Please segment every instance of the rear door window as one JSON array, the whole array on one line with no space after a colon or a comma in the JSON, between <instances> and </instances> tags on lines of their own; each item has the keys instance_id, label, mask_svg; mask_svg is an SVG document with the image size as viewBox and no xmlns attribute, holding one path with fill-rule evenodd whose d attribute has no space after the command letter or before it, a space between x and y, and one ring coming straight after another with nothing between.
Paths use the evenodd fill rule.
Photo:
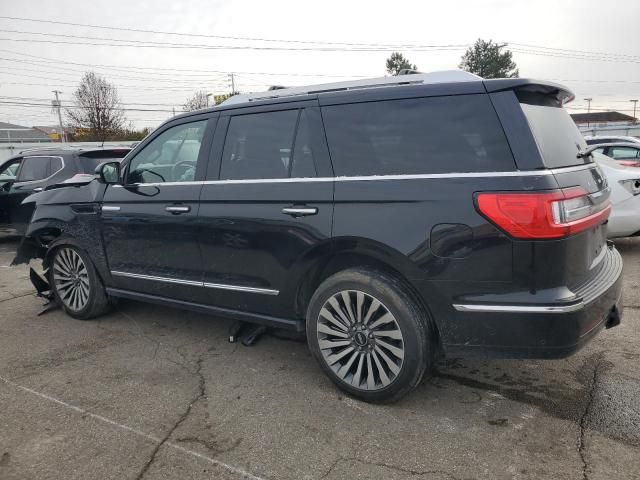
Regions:
<instances>
[{"instance_id":1,"label":"rear door window","mask_svg":"<svg viewBox=\"0 0 640 480\"><path fill-rule=\"evenodd\" d=\"M630 147L609 147L608 155L615 159L635 159L639 157L640 150Z\"/></svg>"},{"instance_id":2,"label":"rear door window","mask_svg":"<svg viewBox=\"0 0 640 480\"><path fill-rule=\"evenodd\" d=\"M63 168L63 164L62 159L58 157L36 156L32 157L25 157L22 162L16 181L21 182L39 181L49 177L58 171Z\"/></svg>"},{"instance_id":3,"label":"rear door window","mask_svg":"<svg viewBox=\"0 0 640 480\"><path fill-rule=\"evenodd\" d=\"M457 172L513 171L515 164L504 133L487 95L453 96L395 100L329 106L323 107L322 112L332 160L337 176L410 174L431 174Z\"/></svg>"},{"instance_id":4,"label":"rear door window","mask_svg":"<svg viewBox=\"0 0 640 480\"><path fill-rule=\"evenodd\" d=\"M280 111L240 115L231 117L224 145L220 175L220 179L265 179L288 178L291 167L292 150L299 111L295 110Z\"/></svg>"}]
</instances>

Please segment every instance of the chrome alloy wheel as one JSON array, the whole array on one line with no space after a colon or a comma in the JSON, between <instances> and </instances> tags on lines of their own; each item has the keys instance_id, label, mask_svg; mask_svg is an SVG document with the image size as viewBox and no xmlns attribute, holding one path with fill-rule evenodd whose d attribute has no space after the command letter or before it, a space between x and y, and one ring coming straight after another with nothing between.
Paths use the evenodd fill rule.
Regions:
<instances>
[{"instance_id":1,"label":"chrome alloy wheel","mask_svg":"<svg viewBox=\"0 0 640 480\"><path fill-rule=\"evenodd\" d=\"M370 295L357 290L344 290L333 295L325 303L320 311L317 323L317 336L321 353L325 362L343 382L362 390L376 390L389 386L397 377L401 371L404 359L404 343L402 333L394 316L382 303Z\"/></svg>"},{"instance_id":2,"label":"chrome alloy wheel","mask_svg":"<svg viewBox=\"0 0 640 480\"><path fill-rule=\"evenodd\" d=\"M89 300L90 286L88 272L82 259L78 253L73 249L63 247L56 252L55 259L53 265L53 278L55 287L59 297L66 307L76 312L83 310L86 306Z\"/></svg>"}]
</instances>

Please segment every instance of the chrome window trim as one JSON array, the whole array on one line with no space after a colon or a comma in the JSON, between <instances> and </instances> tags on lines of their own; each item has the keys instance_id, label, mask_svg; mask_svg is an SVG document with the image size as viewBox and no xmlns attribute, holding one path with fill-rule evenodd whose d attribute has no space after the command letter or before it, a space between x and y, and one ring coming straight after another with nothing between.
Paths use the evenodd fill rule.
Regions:
<instances>
[{"instance_id":1,"label":"chrome window trim","mask_svg":"<svg viewBox=\"0 0 640 480\"><path fill-rule=\"evenodd\" d=\"M292 178L257 179L236 179L178 182L141 183L131 184L125 186L146 187L171 186L205 185L228 184L253 184L272 183L337 182L362 181L391 180L433 179L444 178L481 178L535 176L546 176L583 170L593 168L595 164L585 164L581 165L554 169L517 171L475 172L443 173L435 174L414 174L380 175L348 176ZM117 188L124 188L124 185L112 185Z\"/></svg>"},{"instance_id":2,"label":"chrome window trim","mask_svg":"<svg viewBox=\"0 0 640 480\"><path fill-rule=\"evenodd\" d=\"M57 170L51 174L47 177L42 179L25 181L18 181L16 175L16 181L13 183L23 185L39 182L43 182L49 180L65 168L66 165L63 157L56 155L29 155L27 156L23 156L20 165L19 169L17 173L19 174L22 167L22 163L25 159L30 158L57 158L61 160L62 167Z\"/></svg>"},{"instance_id":3,"label":"chrome window trim","mask_svg":"<svg viewBox=\"0 0 640 480\"><path fill-rule=\"evenodd\" d=\"M223 284L194 281L140 274L112 270L110 274L116 276L163 282L168 283L218 289L251 293L271 295L278 295L280 291L272 289Z\"/></svg>"},{"instance_id":4,"label":"chrome window trim","mask_svg":"<svg viewBox=\"0 0 640 480\"><path fill-rule=\"evenodd\" d=\"M546 176L583 170L592 168L595 164L582 165L553 169L518 171L474 172L445 173L433 174L408 174L386 175L345 176L323 177L256 179L236 179L178 182L142 183L131 184L126 186L147 186L151 187L166 186L233 184L287 183L324 182L372 181L381 180L401 180L424 179L453 178L481 178L535 176ZM124 185L113 185L122 189Z\"/></svg>"},{"instance_id":5,"label":"chrome window trim","mask_svg":"<svg viewBox=\"0 0 640 480\"><path fill-rule=\"evenodd\" d=\"M574 304L559 306L518 305L481 304L453 304L453 306L457 311L466 312L481 312L504 313L570 313L583 309L585 304L581 301Z\"/></svg>"}]
</instances>

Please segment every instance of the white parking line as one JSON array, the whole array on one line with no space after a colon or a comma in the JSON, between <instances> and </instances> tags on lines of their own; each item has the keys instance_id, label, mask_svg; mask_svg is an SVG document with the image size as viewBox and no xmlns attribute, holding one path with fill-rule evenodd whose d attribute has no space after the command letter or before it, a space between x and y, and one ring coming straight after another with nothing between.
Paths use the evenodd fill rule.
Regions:
<instances>
[{"instance_id":1,"label":"white parking line","mask_svg":"<svg viewBox=\"0 0 640 480\"><path fill-rule=\"evenodd\" d=\"M86 417L90 417L99 421L129 432L144 438L154 443L160 443L161 439L129 426L121 424L113 420L91 412L48 395L18 384L1 376L0 381L15 388L23 391L76 412ZM250 473L242 469L228 464L170 442L165 442L164 445L191 456L205 461L213 465L222 467L230 472L251 480L267 480Z\"/></svg>"}]
</instances>

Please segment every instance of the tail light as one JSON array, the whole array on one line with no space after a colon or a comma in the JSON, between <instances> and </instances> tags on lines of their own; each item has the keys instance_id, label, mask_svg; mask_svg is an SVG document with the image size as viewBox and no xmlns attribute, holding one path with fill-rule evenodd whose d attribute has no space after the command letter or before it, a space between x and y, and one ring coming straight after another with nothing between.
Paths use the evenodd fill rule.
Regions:
<instances>
[{"instance_id":1,"label":"tail light","mask_svg":"<svg viewBox=\"0 0 640 480\"><path fill-rule=\"evenodd\" d=\"M633 167L640 167L640 162L636 161L618 161L618 164L622 166Z\"/></svg>"},{"instance_id":2,"label":"tail light","mask_svg":"<svg viewBox=\"0 0 640 480\"><path fill-rule=\"evenodd\" d=\"M520 239L551 239L565 237L588 229L606 220L610 214L611 208L609 200L594 204L586 191L580 187L541 192L490 192L477 194L476 201L479 212L490 221L513 237Z\"/></svg>"}]
</instances>

